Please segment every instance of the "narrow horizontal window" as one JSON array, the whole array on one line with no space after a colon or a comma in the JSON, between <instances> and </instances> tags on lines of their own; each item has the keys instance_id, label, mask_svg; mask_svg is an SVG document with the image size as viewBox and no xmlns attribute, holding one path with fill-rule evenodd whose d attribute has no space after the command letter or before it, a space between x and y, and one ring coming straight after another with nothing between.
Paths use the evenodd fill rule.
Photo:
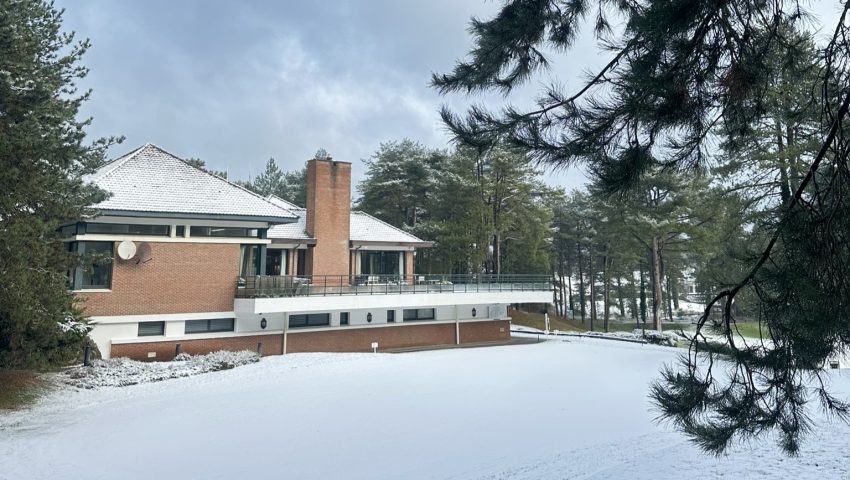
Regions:
<instances>
[{"instance_id":1,"label":"narrow horizontal window","mask_svg":"<svg viewBox=\"0 0 850 480\"><path fill-rule=\"evenodd\" d=\"M435 320L435 308L425 308L423 309L405 309L403 312L403 321L429 320Z\"/></svg>"},{"instance_id":2,"label":"narrow horizontal window","mask_svg":"<svg viewBox=\"0 0 850 480\"><path fill-rule=\"evenodd\" d=\"M139 322L138 327L138 337L147 336L160 336L164 335L165 325L165 321L154 321L150 322Z\"/></svg>"},{"instance_id":3,"label":"narrow horizontal window","mask_svg":"<svg viewBox=\"0 0 850 480\"><path fill-rule=\"evenodd\" d=\"M330 324L330 313L316 313L314 314L298 314L289 316L289 327L292 328L306 327L327 326Z\"/></svg>"},{"instance_id":4,"label":"narrow horizontal window","mask_svg":"<svg viewBox=\"0 0 850 480\"><path fill-rule=\"evenodd\" d=\"M131 235L165 236L169 236L170 232L170 226L166 225L125 224L97 223L86 223L86 233L91 234L108 234Z\"/></svg>"},{"instance_id":5,"label":"narrow horizontal window","mask_svg":"<svg viewBox=\"0 0 850 480\"><path fill-rule=\"evenodd\" d=\"M226 318L224 319L189 320L185 321L185 333L188 334L205 333L234 331L234 319L230 318Z\"/></svg>"},{"instance_id":6,"label":"narrow horizontal window","mask_svg":"<svg viewBox=\"0 0 850 480\"><path fill-rule=\"evenodd\" d=\"M240 238L249 237L254 238L258 237L258 229L241 228L233 227L218 227L196 226L190 226L190 236L195 237L233 237Z\"/></svg>"}]
</instances>

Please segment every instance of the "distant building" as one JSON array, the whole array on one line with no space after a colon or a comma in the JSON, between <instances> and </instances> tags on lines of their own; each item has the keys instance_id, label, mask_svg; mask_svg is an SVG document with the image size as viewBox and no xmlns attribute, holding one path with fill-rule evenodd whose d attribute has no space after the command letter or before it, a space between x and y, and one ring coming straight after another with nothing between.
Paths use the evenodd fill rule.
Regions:
<instances>
[{"instance_id":1,"label":"distant building","mask_svg":"<svg viewBox=\"0 0 850 480\"><path fill-rule=\"evenodd\" d=\"M112 195L96 206L97 214L61 228L70 251L102 253L114 259L91 268L78 268L71 272L71 285L95 328L91 335L104 356L169 361L178 349L193 355L218 350L262 349L264 355L311 351L371 351L423 346L508 341L510 333L507 304L550 301L551 289L547 276L482 276L422 275L413 271L415 250L431 244L362 212L351 212L351 164L326 158L307 161L307 206L303 209L275 197L265 198L188 164L157 146L147 144L105 165L88 179Z\"/></svg>"}]
</instances>

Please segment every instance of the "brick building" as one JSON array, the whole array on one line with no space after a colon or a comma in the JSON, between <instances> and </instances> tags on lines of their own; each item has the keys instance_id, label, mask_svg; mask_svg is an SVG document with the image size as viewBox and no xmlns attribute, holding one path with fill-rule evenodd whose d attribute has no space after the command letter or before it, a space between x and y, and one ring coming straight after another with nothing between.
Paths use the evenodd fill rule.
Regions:
<instances>
[{"instance_id":1,"label":"brick building","mask_svg":"<svg viewBox=\"0 0 850 480\"><path fill-rule=\"evenodd\" d=\"M507 341L510 337L507 304L550 301L551 293L546 277L421 275L413 271L415 250L431 244L362 212L351 211L351 164L324 158L307 161L307 205L304 209L274 197L264 198L190 165L150 143L111 162L87 179L112 195L96 206L97 214L61 228L70 251L97 252L113 260L70 272L73 288L95 327L91 335L103 355L159 360L171 360L177 348L194 354L223 349L262 349L263 355L313 351L370 351L376 343L379 350L434 345Z\"/></svg>"}]
</instances>

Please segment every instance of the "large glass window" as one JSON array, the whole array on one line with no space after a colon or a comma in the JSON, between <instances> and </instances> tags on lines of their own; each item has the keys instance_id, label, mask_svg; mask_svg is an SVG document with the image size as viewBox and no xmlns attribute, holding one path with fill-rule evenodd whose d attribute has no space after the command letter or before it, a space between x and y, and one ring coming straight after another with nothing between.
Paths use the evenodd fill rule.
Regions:
<instances>
[{"instance_id":1,"label":"large glass window","mask_svg":"<svg viewBox=\"0 0 850 480\"><path fill-rule=\"evenodd\" d=\"M260 264L259 258L260 246L258 245L242 245L240 253L240 277L253 276L258 275Z\"/></svg>"},{"instance_id":2,"label":"large glass window","mask_svg":"<svg viewBox=\"0 0 850 480\"><path fill-rule=\"evenodd\" d=\"M195 237L258 237L258 230L254 229L230 227L218 227L196 226L190 226L190 236Z\"/></svg>"},{"instance_id":3,"label":"large glass window","mask_svg":"<svg viewBox=\"0 0 850 480\"><path fill-rule=\"evenodd\" d=\"M86 233L95 234L141 235L160 236L168 236L170 233L170 227L167 225L153 225L131 224L92 223L86 223Z\"/></svg>"},{"instance_id":4,"label":"large glass window","mask_svg":"<svg viewBox=\"0 0 850 480\"><path fill-rule=\"evenodd\" d=\"M424 309L407 309L403 310L403 320L406 321L429 320L435 320L435 309L431 308L426 308Z\"/></svg>"},{"instance_id":5,"label":"large glass window","mask_svg":"<svg viewBox=\"0 0 850 480\"><path fill-rule=\"evenodd\" d=\"M288 251L284 249L269 249L266 250L266 268L265 275L287 275L287 267Z\"/></svg>"},{"instance_id":6,"label":"large glass window","mask_svg":"<svg viewBox=\"0 0 850 480\"><path fill-rule=\"evenodd\" d=\"M361 273L368 275L398 275L403 274L401 269L403 264L401 261L401 256L404 252L394 251L361 251Z\"/></svg>"},{"instance_id":7,"label":"large glass window","mask_svg":"<svg viewBox=\"0 0 850 480\"><path fill-rule=\"evenodd\" d=\"M75 251L81 255L91 255L96 257L90 263L87 259L84 266L74 268L71 273L72 289L76 290L87 289L111 289L112 260L113 250L113 242L73 242L70 247L72 251Z\"/></svg>"},{"instance_id":8,"label":"large glass window","mask_svg":"<svg viewBox=\"0 0 850 480\"><path fill-rule=\"evenodd\" d=\"M289 328L322 326L328 326L330 323L330 313L315 313L313 314L298 314L289 316Z\"/></svg>"},{"instance_id":9,"label":"large glass window","mask_svg":"<svg viewBox=\"0 0 850 480\"><path fill-rule=\"evenodd\" d=\"M138 327L138 336L160 336L164 335L165 327L165 321L153 321L151 322L139 322Z\"/></svg>"},{"instance_id":10,"label":"large glass window","mask_svg":"<svg viewBox=\"0 0 850 480\"><path fill-rule=\"evenodd\" d=\"M234 331L234 319L230 318L225 318L223 319L188 320L185 323L185 333L188 334L205 333Z\"/></svg>"}]
</instances>

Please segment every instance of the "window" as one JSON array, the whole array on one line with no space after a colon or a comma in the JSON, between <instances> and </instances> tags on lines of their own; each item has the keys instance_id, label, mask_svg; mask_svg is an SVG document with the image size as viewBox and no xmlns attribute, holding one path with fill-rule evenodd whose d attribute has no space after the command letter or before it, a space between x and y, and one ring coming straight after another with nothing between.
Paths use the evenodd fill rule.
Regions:
<instances>
[{"instance_id":1,"label":"window","mask_svg":"<svg viewBox=\"0 0 850 480\"><path fill-rule=\"evenodd\" d=\"M185 333L188 334L234 331L234 319L230 318L223 319L188 320L185 323Z\"/></svg>"},{"instance_id":2,"label":"window","mask_svg":"<svg viewBox=\"0 0 850 480\"><path fill-rule=\"evenodd\" d=\"M330 323L330 313L316 313L314 314L305 314L289 315L289 328L322 326L328 326Z\"/></svg>"},{"instance_id":3,"label":"window","mask_svg":"<svg viewBox=\"0 0 850 480\"><path fill-rule=\"evenodd\" d=\"M185 226L181 225L180 226L176 226L175 233L176 237L185 237Z\"/></svg>"},{"instance_id":4,"label":"window","mask_svg":"<svg viewBox=\"0 0 850 480\"><path fill-rule=\"evenodd\" d=\"M113 248L113 242L74 242L70 244L70 250L76 252L84 257L85 265L74 268L71 272L71 281L73 290L93 289L111 289L112 260ZM96 256L96 258L85 259L86 256Z\"/></svg>"},{"instance_id":5,"label":"window","mask_svg":"<svg viewBox=\"0 0 850 480\"><path fill-rule=\"evenodd\" d=\"M77 234L77 225L75 222L74 224L66 225L59 228L60 236L64 238L70 237Z\"/></svg>"},{"instance_id":6,"label":"window","mask_svg":"<svg viewBox=\"0 0 850 480\"><path fill-rule=\"evenodd\" d=\"M287 273L287 268L288 250L282 249L266 249L266 264L265 275L273 276L286 275Z\"/></svg>"},{"instance_id":7,"label":"window","mask_svg":"<svg viewBox=\"0 0 850 480\"><path fill-rule=\"evenodd\" d=\"M135 235L166 236L170 235L170 227L167 225L149 225L127 224L95 223L88 223L86 226L86 233L91 234L112 234Z\"/></svg>"},{"instance_id":8,"label":"window","mask_svg":"<svg viewBox=\"0 0 850 480\"><path fill-rule=\"evenodd\" d=\"M165 325L165 321L155 321L151 322L139 322L138 327L138 337L147 336L160 336L164 335Z\"/></svg>"},{"instance_id":9,"label":"window","mask_svg":"<svg viewBox=\"0 0 850 480\"><path fill-rule=\"evenodd\" d=\"M387 323L394 323L395 319L395 310L387 310Z\"/></svg>"},{"instance_id":10,"label":"window","mask_svg":"<svg viewBox=\"0 0 850 480\"><path fill-rule=\"evenodd\" d=\"M361 251L361 273L367 275L399 275L403 273L401 270L403 263L400 259L404 252L394 251Z\"/></svg>"},{"instance_id":11,"label":"window","mask_svg":"<svg viewBox=\"0 0 850 480\"><path fill-rule=\"evenodd\" d=\"M424 309L405 309L403 312L403 320L406 321L429 320L435 319L435 310L432 308L426 308Z\"/></svg>"},{"instance_id":12,"label":"window","mask_svg":"<svg viewBox=\"0 0 850 480\"><path fill-rule=\"evenodd\" d=\"M340 325L349 325L349 312L341 312L340 315Z\"/></svg>"},{"instance_id":13,"label":"window","mask_svg":"<svg viewBox=\"0 0 850 480\"><path fill-rule=\"evenodd\" d=\"M296 275L301 276L305 275L306 255L307 251L304 249L298 249L297 254Z\"/></svg>"},{"instance_id":14,"label":"window","mask_svg":"<svg viewBox=\"0 0 850 480\"><path fill-rule=\"evenodd\" d=\"M216 227L190 226L190 236L195 237L258 237L258 230L254 229L231 227Z\"/></svg>"},{"instance_id":15,"label":"window","mask_svg":"<svg viewBox=\"0 0 850 480\"><path fill-rule=\"evenodd\" d=\"M242 245L240 253L240 271L239 276L241 277L258 275L260 264L259 251L261 246L257 245Z\"/></svg>"}]
</instances>

